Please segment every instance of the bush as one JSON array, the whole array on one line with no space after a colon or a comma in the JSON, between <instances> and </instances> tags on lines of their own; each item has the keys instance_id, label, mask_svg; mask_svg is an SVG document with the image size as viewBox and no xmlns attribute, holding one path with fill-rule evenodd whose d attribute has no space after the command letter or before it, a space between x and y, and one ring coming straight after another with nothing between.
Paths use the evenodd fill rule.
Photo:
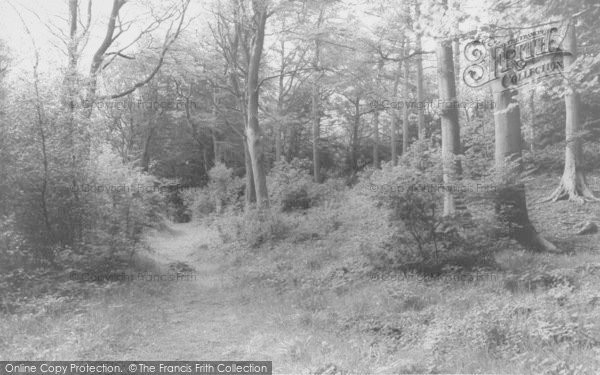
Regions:
<instances>
[{"instance_id":1,"label":"bush","mask_svg":"<svg viewBox=\"0 0 600 375\"><path fill-rule=\"evenodd\" d=\"M243 186L244 183L242 179L233 176L233 171L231 168L227 168L224 163L217 163L209 172L209 178L208 191L209 195L214 202L216 213L220 214L226 206L235 206L240 204L240 199Z\"/></svg>"},{"instance_id":2,"label":"bush","mask_svg":"<svg viewBox=\"0 0 600 375\"><path fill-rule=\"evenodd\" d=\"M189 208L192 217L200 218L209 215L215 211L215 203L210 194L207 188L198 188L196 189L187 190L183 192L182 196L185 206Z\"/></svg>"},{"instance_id":3,"label":"bush","mask_svg":"<svg viewBox=\"0 0 600 375\"><path fill-rule=\"evenodd\" d=\"M236 241L242 242L252 248L257 248L265 243L284 239L289 232L289 226L285 218L280 214L271 210L251 210L241 215L234 212L230 212L226 215L219 217L214 224L223 242L226 243Z\"/></svg>"},{"instance_id":4,"label":"bush","mask_svg":"<svg viewBox=\"0 0 600 375\"><path fill-rule=\"evenodd\" d=\"M307 191L303 188L299 189L293 190L292 191L283 193L283 197L281 199L281 208L283 212L290 211L300 209L306 209L310 208L311 204L311 199L310 199Z\"/></svg>"},{"instance_id":5,"label":"bush","mask_svg":"<svg viewBox=\"0 0 600 375\"><path fill-rule=\"evenodd\" d=\"M425 161L409 160L396 167L385 165L382 170L373 171L368 179L361 184L369 184L368 190L379 206L389 209L388 221L393 230L384 246L384 252L371 256L372 261L384 267L412 268L418 271L435 269L439 272L446 266L471 267L489 264L491 258L485 254L491 245L485 223L478 227L469 216L442 217L443 186L439 169L431 153ZM477 259L473 262L465 262L466 259Z\"/></svg>"},{"instance_id":6,"label":"bush","mask_svg":"<svg viewBox=\"0 0 600 375\"><path fill-rule=\"evenodd\" d=\"M312 200L308 193L312 184L312 179L309 173L310 167L310 161L303 159L293 159L290 163L283 161L276 162L269 174L267 181L267 186L272 206L277 207L284 211L290 211L296 209L306 209L312 206Z\"/></svg>"},{"instance_id":7,"label":"bush","mask_svg":"<svg viewBox=\"0 0 600 375\"><path fill-rule=\"evenodd\" d=\"M159 190L164 191L167 208L168 217L176 223L183 223L191 221L191 211L184 198L181 186L178 181L166 181L161 184Z\"/></svg>"}]
</instances>

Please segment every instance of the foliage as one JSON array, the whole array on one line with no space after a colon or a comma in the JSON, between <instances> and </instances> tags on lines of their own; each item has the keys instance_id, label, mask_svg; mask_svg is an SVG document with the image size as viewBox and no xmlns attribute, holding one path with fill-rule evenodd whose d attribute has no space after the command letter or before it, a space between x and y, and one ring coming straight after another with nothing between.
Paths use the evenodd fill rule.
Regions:
<instances>
[{"instance_id":1,"label":"foliage","mask_svg":"<svg viewBox=\"0 0 600 375\"><path fill-rule=\"evenodd\" d=\"M289 232L290 228L289 224L280 213L270 210L260 210L254 209L239 215L238 213L229 211L228 213L217 218L213 224L223 242L228 243L234 241L241 242L252 248L257 248L266 243L281 240L285 238Z\"/></svg>"},{"instance_id":2,"label":"foliage","mask_svg":"<svg viewBox=\"0 0 600 375\"><path fill-rule=\"evenodd\" d=\"M442 199L445 189L436 165L428 159L416 161L409 155L409 160L396 167L385 165L382 170L375 171L362 183L368 185L369 195L373 197L378 205L388 210L388 220L392 230L392 234L384 245L386 251L378 254L386 259L376 260L377 256L371 260L377 265L384 267L414 268L418 271L436 270L440 273L444 265L456 266L469 268L487 262L492 248L490 237L492 224L482 220L477 226L470 216L461 216L461 212L451 217L442 217ZM427 165L431 167L424 169L413 167Z\"/></svg>"},{"instance_id":3,"label":"foliage","mask_svg":"<svg viewBox=\"0 0 600 375\"><path fill-rule=\"evenodd\" d=\"M227 168L224 163L217 163L209 172L209 180L208 189L209 195L214 202L217 213L222 213L223 207L232 205L234 206L240 203L239 200L243 183L241 179L233 176L233 171L231 168Z\"/></svg>"},{"instance_id":4,"label":"foliage","mask_svg":"<svg viewBox=\"0 0 600 375\"><path fill-rule=\"evenodd\" d=\"M303 159L293 159L291 162L281 161L275 163L267 179L268 189L270 196L270 200L273 206L279 207L282 211L290 211L296 209L308 209L312 204L312 198L309 194L311 183L311 178L309 174L310 166L310 161Z\"/></svg>"}]
</instances>

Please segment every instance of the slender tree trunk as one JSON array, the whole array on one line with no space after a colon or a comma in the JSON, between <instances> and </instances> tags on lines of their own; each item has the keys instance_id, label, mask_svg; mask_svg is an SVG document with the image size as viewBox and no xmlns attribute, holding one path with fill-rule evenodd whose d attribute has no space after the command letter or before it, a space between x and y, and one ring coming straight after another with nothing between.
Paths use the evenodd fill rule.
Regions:
<instances>
[{"instance_id":1,"label":"slender tree trunk","mask_svg":"<svg viewBox=\"0 0 600 375\"><path fill-rule=\"evenodd\" d=\"M405 37L405 42L403 50L404 59L404 92L403 121L403 133L402 154L406 154L408 150L409 144L409 107L408 98L410 93L409 86L409 81L410 69L409 60L407 59L408 53L408 45L409 43L408 38Z\"/></svg>"},{"instance_id":2,"label":"slender tree trunk","mask_svg":"<svg viewBox=\"0 0 600 375\"><path fill-rule=\"evenodd\" d=\"M391 157L392 165L396 167L398 160L398 152L397 148L398 144L397 139L398 129L398 125L400 118L399 110L395 109L393 111L392 121L390 129L391 149ZM398 89L401 71L402 66L402 62L399 62L395 75L395 78L393 92L394 98L396 98L398 94Z\"/></svg>"},{"instance_id":3,"label":"slender tree trunk","mask_svg":"<svg viewBox=\"0 0 600 375\"><path fill-rule=\"evenodd\" d=\"M535 155L535 133L536 119L535 96L535 89L532 89L530 93L530 109L531 115L530 128L530 132L529 136L530 140L530 152Z\"/></svg>"},{"instance_id":4,"label":"slender tree trunk","mask_svg":"<svg viewBox=\"0 0 600 375\"><path fill-rule=\"evenodd\" d=\"M374 117L374 133L373 156L373 167L378 169L382 166L380 164L379 153L379 144L380 140L379 133L379 112L375 110Z\"/></svg>"},{"instance_id":5,"label":"slender tree trunk","mask_svg":"<svg viewBox=\"0 0 600 375\"><path fill-rule=\"evenodd\" d=\"M351 168L352 172L356 172L358 169L358 158L359 138L360 116L360 99L361 98L357 97L354 103L355 107L354 119L352 128L351 163Z\"/></svg>"},{"instance_id":6,"label":"slender tree trunk","mask_svg":"<svg viewBox=\"0 0 600 375\"><path fill-rule=\"evenodd\" d=\"M545 201L550 201L567 200L582 203L586 201L596 201L598 200L587 184L586 177L581 167L583 154L581 134L582 128L580 108L580 97L573 84L568 84L568 91L565 95L566 123L565 132L566 139L565 160L564 171L558 187ZM577 41L575 23L575 19L571 19L567 31L565 42L565 49L572 54L564 56L564 63L565 69L572 65L577 57Z\"/></svg>"},{"instance_id":7,"label":"slender tree trunk","mask_svg":"<svg viewBox=\"0 0 600 375\"><path fill-rule=\"evenodd\" d=\"M456 214L454 191L461 190L455 188L461 174L461 164L459 159L457 158L460 153L460 133L458 117L458 110L456 105L456 91L452 44L451 40L439 40L436 51L438 62L438 87L440 100L443 104L441 112L442 144L442 153L443 181L445 186L443 216Z\"/></svg>"},{"instance_id":8,"label":"slender tree trunk","mask_svg":"<svg viewBox=\"0 0 600 375\"><path fill-rule=\"evenodd\" d=\"M373 155L373 167L378 169L380 168L379 147L380 138L379 129L379 109L376 109L374 113L374 132ZM380 84L380 77L383 67L383 61L381 58L378 63L378 70L377 72L376 83L378 87Z\"/></svg>"},{"instance_id":9,"label":"slender tree trunk","mask_svg":"<svg viewBox=\"0 0 600 375\"><path fill-rule=\"evenodd\" d=\"M256 200L256 193L254 183L254 179L252 171L252 164L248 144L245 136L243 140L244 152L244 158L246 174L245 179L246 180L245 187L245 208L247 212Z\"/></svg>"},{"instance_id":10,"label":"slender tree trunk","mask_svg":"<svg viewBox=\"0 0 600 375\"><path fill-rule=\"evenodd\" d=\"M285 42L283 39L280 44L280 56L281 60L280 61L281 67L278 82L278 89L277 112L277 120L275 124L274 130L275 140L275 161L278 162L281 160L283 152L282 139L282 124L281 122L284 116L283 112L284 88L284 79L286 63L285 60Z\"/></svg>"},{"instance_id":11,"label":"slender tree trunk","mask_svg":"<svg viewBox=\"0 0 600 375\"><path fill-rule=\"evenodd\" d=\"M282 150L282 142L281 125L282 124L279 123L275 124L275 154L275 161L277 162L281 160L282 158L283 151Z\"/></svg>"},{"instance_id":12,"label":"slender tree trunk","mask_svg":"<svg viewBox=\"0 0 600 375\"><path fill-rule=\"evenodd\" d=\"M213 149L213 160L214 160L213 164L216 165L217 163L222 161L220 156L217 139L216 135L218 127L218 116L217 112L218 98L217 91L216 93L217 88L215 87L213 91L213 106L212 110L213 126L210 132Z\"/></svg>"},{"instance_id":13,"label":"slender tree trunk","mask_svg":"<svg viewBox=\"0 0 600 375\"><path fill-rule=\"evenodd\" d=\"M286 159L289 163L293 159L296 154L296 143L297 145L296 136L296 126L292 123L288 125L288 140L286 152Z\"/></svg>"},{"instance_id":14,"label":"slender tree trunk","mask_svg":"<svg viewBox=\"0 0 600 375\"><path fill-rule=\"evenodd\" d=\"M313 174L314 182L318 183L321 181L320 168L320 154L319 150L320 132L319 100L319 90L318 83L316 81L312 83L312 130L313 152Z\"/></svg>"},{"instance_id":15,"label":"slender tree trunk","mask_svg":"<svg viewBox=\"0 0 600 375\"><path fill-rule=\"evenodd\" d=\"M141 168L143 172L148 172L149 168L150 158L150 145L154 132L154 128L151 123L151 118L148 122L147 134L145 138L142 152L141 163Z\"/></svg>"},{"instance_id":16,"label":"slender tree trunk","mask_svg":"<svg viewBox=\"0 0 600 375\"><path fill-rule=\"evenodd\" d=\"M416 32L416 50L417 52L415 66L416 64L417 96L418 124L418 140L425 140L425 129L424 106L424 79L422 57L422 37L421 32ZM419 1L415 1L415 21L418 22L421 14Z\"/></svg>"},{"instance_id":17,"label":"slender tree trunk","mask_svg":"<svg viewBox=\"0 0 600 375\"><path fill-rule=\"evenodd\" d=\"M311 95L312 99L311 113L312 117L312 130L313 152L313 177L315 182L317 183L321 182L320 163L320 115L319 110L320 98L319 79L316 74L313 78ZM315 40L315 57L313 63L313 68L318 72L320 53L320 44L318 40Z\"/></svg>"},{"instance_id":18,"label":"slender tree trunk","mask_svg":"<svg viewBox=\"0 0 600 375\"><path fill-rule=\"evenodd\" d=\"M40 96L39 87L39 77L38 73L39 59L39 54L36 48L35 53L35 60L33 72L34 78L34 87L36 99L37 124L40 137L40 144L42 153L43 175L41 190L41 205L45 228L46 232L45 236L47 240L46 246L43 247L43 256L48 260L53 263L55 258L51 245L54 245L54 234L50 222L50 216L48 206L48 198L49 166L47 150L47 142L46 133L44 128L45 122L45 117L42 100Z\"/></svg>"},{"instance_id":19,"label":"slender tree trunk","mask_svg":"<svg viewBox=\"0 0 600 375\"><path fill-rule=\"evenodd\" d=\"M246 132L249 152L251 159L257 205L258 208L265 208L269 207L269 203L264 166L264 156L261 138L261 130L259 125L258 112L259 91L258 80L260 63L263 49L267 12L266 6L261 0L253 0L252 4L254 9L254 13L256 20L256 32L253 39L252 48L249 62L248 71L247 87L248 93L248 120Z\"/></svg>"},{"instance_id":20,"label":"slender tree trunk","mask_svg":"<svg viewBox=\"0 0 600 375\"><path fill-rule=\"evenodd\" d=\"M495 125L495 160L496 170L500 173L501 183L497 188L495 202L495 209L498 220L506 230L509 237L514 239L527 248L536 251L557 251L556 247L537 233L528 216L525 191L525 185L518 180L519 175L522 169L521 154L521 123L519 106L515 96L517 90L505 90L495 94L495 111L494 115Z\"/></svg>"}]
</instances>

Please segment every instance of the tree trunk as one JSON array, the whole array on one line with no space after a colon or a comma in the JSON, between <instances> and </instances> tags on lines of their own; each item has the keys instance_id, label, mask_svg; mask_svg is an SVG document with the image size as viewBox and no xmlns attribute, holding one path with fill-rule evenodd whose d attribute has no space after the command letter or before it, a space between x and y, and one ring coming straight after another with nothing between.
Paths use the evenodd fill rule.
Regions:
<instances>
[{"instance_id":1,"label":"tree trunk","mask_svg":"<svg viewBox=\"0 0 600 375\"><path fill-rule=\"evenodd\" d=\"M393 166L396 166L398 161L397 139L398 129L398 125L400 118L399 110L395 109L393 111L392 121L390 129L391 149L391 161ZM395 75L395 78L393 91L394 99L398 94L398 89L400 77L401 72L402 62L399 62Z\"/></svg>"},{"instance_id":2,"label":"tree trunk","mask_svg":"<svg viewBox=\"0 0 600 375\"><path fill-rule=\"evenodd\" d=\"M247 212L256 200L256 193L254 185L254 179L252 171L252 164L249 150L247 141L244 137L243 141L244 151L244 157L246 174L245 179L245 208Z\"/></svg>"},{"instance_id":3,"label":"tree trunk","mask_svg":"<svg viewBox=\"0 0 600 375\"><path fill-rule=\"evenodd\" d=\"M311 98L312 100L311 112L312 120L312 130L313 152L313 177L315 182L318 183L321 181L320 170L319 139L320 139L320 122L319 109L320 95L318 81L316 74L313 78ZM315 56L313 64L313 68L318 72L319 60L319 53L320 45L318 39L315 42Z\"/></svg>"},{"instance_id":4,"label":"tree trunk","mask_svg":"<svg viewBox=\"0 0 600 375\"><path fill-rule=\"evenodd\" d=\"M495 166L501 177L501 184L497 189L495 201L495 210L498 220L507 230L507 235L529 249L536 251L557 251L556 247L538 234L529 219L526 202L525 186L517 180L522 169L521 154L521 128L520 109L515 97L517 90L506 90L495 94L495 111L494 115L495 125Z\"/></svg>"},{"instance_id":5,"label":"tree trunk","mask_svg":"<svg viewBox=\"0 0 600 375\"><path fill-rule=\"evenodd\" d=\"M373 156L373 167L379 169L381 165L380 166L379 151L379 140L380 142L379 135L379 112L375 110L374 115L374 133Z\"/></svg>"},{"instance_id":6,"label":"tree trunk","mask_svg":"<svg viewBox=\"0 0 600 375\"><path fill-rule=\"evenodd\" d=\"M312 85L312 130L313 152L313 174L314 182L318 183L321 181L320 170L320 160L319 149L320 129L319 104L319 89L318 84L315 80Z\"/></svg>"},{"instance_id":7,"label":"tree trunk","mask_svg":"<svg viewBox=\"0 0 600 375\"><path fill-rule=\"evenodd\" d=\"M277 112L277 120L275 124L274 130L275 142L275 162L279 162L281 160L283 151L282 148L282 126L281 122L283 118L283 112L284 88L284 79L286 62L285 61L285 42L286 41L282 40L280 45L281 49L280 54L281 59L280 63L281 65L280 72L278 82L278 89Z\"/></svg>"},{"instance_id":8,"label":"tree trunk","mask_svg":"<svg viewBox=\"0 0 600 375\"><path fill-rule=\"evenodd\" d=\"M408 54L408 38L405 37L403 52L404 58L404 92L403 121L403 133L402 154L404 154L408 151L409 143L409 110L408 99L410 91L408 83L409 81L410 68L409 61L407 58Z\"/></svg>"},{"instance_id":9,"label":"tree trunk","mask_svg":"<svg viewBox=\"0 0 600 375\"><path fill-rule=\"evenodd\" d=\"M374 132L373 155L373 167L377 169L381 168L380 167L379 148L380 137L379 130L379 111L377 108L374 113ZM383 59L380 59L378 63L378 68L376 80L376 83L379 88L380 85L380 77L383 67Z\"/></svg>"},{"instance_id":10,"label":"tree trunk","mask_svg":"<svg viewBox=\"0 0 600 375\"><path fill-rule=\"evenodd\" d=\"M529 136L530 140L530 150L533 155L535 152L535 133L536 119L535 96L535 88L533 88L530 93L530 109L531 115L530 128L530 132Z\"/></svg>"},{"instance_id":11,"label":"tree trunk","mask_svg":"<svg viewBox=\"0 0 600 375\"><path fill-rule=\"evenodd\" d=\"M438 62L438 82L439 98L442 103L441 116L443 181L445 186L443 216L454 215L456 212L454 192L461 189L455 189L461 173L461 165L460 161L457 157L460 153L460 131L458 117L458 110L456 104L456 91L452 44L451 40L442 40L438 42L436 51Z\"/></svg>"},{"instance_id":12,"label":"tree trunk","mask_svg":"<svg viewBox=\"0 0 600 375\"><path fill-rule=\"evenodd\" d=\"M218 162L222 162L219 151L217 139L216 135L218 126L218 117L217 113L218 97L216 92L217 88L215 87L213 91L213 106L212 110L213 118L213 126L211 130L210 129L212 143L213 147L214 161L214 166Z\"/></svg>"},{"instance_id":13,"label":"tree trunk","mask_svg":"<svg viewBox=\"0 0 600 375\"><path fill-rule=\"evenodd\" d=\"M252 4L254 9L254 13L256 20L256 32L253 39L252 48L249 62L248 71L247 87L248 93L248 120L246 132L249 152L252 164L252 168L256 193L257 208L267 208L269 204L266 180L266 175L264 169L264 159L258 115L258 108L259 90L258 81L260 62L262 54L267 14L266 5L259 0L253 0Z\"/></svg>"},{"instance_id":14,"label":"tree trunk","mask_svg":"<svg viewBox=\"0 0 600 375\"><path fill-rule=\"evenodd\" d=\"M565 160L564 171L558 187L545 201L550 201L567 200L582 203L586 201L595 201L599 200L590 189L587 183L585 174L581 168L582 160L582 143L581 134L582 128L580 114L580 99L578 93L573 85L568 84L568 90L565 96L566 122L565 134L566 138ZM572 65L577 57L577 41L575 24L576 20L572 19L569 24L565 41L565 49L572 54L564 54L564 63L565 69Z\"/></svg>"},{"instance_id":15,"label":"tree trunk","mask_svg":"<svg viewBox=\"0 0 600 375\"><path fill-rule=\"evenodd\" d=\"M289 124L288 125L288 139L286 153L286 160L290 163L296 154L296 147L297 143L296 136L296 128L295 124L291 123Z\"/></svg>"},{"instance_id":16,"label":"tree trunk","mask_svg":"<svg viewBox=\"0 0 600 375\"><path fill-rule=\"evenodd\" d=\"M360 99L361 98L357 97L354 103L355 107L354 119L352 128L351 151L351 160L350 165L352 173L358 171L358 158L359 138L358 134L360 125Z\"/></svg>"},{"instance_id":17,"label":"tree trunk","mask_svg":"<svg viewBox=\"0 0 600 375\"><path fill-rule=\"evenodd\" d=\"M456 91L456 95L457 101L460 94L459 92L460 82L460 74L461 70L460 63L460 39L456 37L453 41L454 61L454 66ZM458 32L458 25L457 27L457 34Z\"/></svg>"},{"instance_id":18,"label":"tree trunk","mask_svg":"<svg viewBox=\"0 0 600 375\"><path fill-rule=\"evenodd\" d=\"M281 160L282 156L282 145L281 132L281 128L280 123L276 123L278 124L275 124L275 162L277 162Z\"/></svg>"},{"instance_id":19,"label":"tree trunk","mask_svg":"<svg viewBox=\"0 0 600 375\"><path fill-rule=\"evenodd\" d=\"M151 117L147 122L146 136L145 137L143 146L141 159L141 163L140 163L142 171L148 172L149 168L150 158L150 146L152 139L154 135L154 126L152 123L154 119Z\"/></svg>"},{"instance_id":20,"label":"tree trunk","mask_svg":"<svg viewBox=\"0 0 600 375\"><path fill-rule=\"evenodd\" d=\"M418 121L418 140L425 140L425 131L424 108L424 81L422 57L422 37L420 32L416 32L416 53L417 51L416 60L417 99ZM415 21L419 22L420 14L420 5L417 0L415 3Z\"/></svg>"}]
</instances>

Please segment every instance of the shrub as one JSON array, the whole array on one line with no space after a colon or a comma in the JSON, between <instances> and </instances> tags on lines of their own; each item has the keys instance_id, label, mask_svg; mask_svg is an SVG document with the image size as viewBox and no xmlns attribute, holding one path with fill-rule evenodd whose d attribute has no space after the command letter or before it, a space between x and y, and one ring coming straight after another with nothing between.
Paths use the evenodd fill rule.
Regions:
<instances>
[{"instance_id":1,"label":"shrub","mask_svg":"<svg viewBox=\"0 0 600 375\"><path fill-rule=\"evenodd\" d=\"M288 192L283 193L283 197L281 199L281 208L283 212L299 209L306 209L310 208L311 204L311 199L310 199L307 191L303 188L297 189Z\"/></svg>"},{"instance_id":2,"label":"shrub","mask_svg":"<svg viewBox=\"0 0 600 375\"><path fill-rule=\"evenodd\" d=\"M309 194L310 187L312 183L309 172L310 168L310 161L302 159L294 159L290 162L282 161L276 162L267 179L267 185L271 203L274 207L278 207L284 211L288 211L296 209L308 209L312 204L312 200Z\"/></svg>"},{"instance_id":3,"label":"shrub","mask_svg":"<svg viewBox=\"0 0 600 375\"><path fill-rule=\"evenodd\" d=\"M492 261L486 250L491 248L491 241L488 237L487 223L483 221L479 227L471 218L457 215L450 217L442 217L442 197L444 189L438 164L434 162L436 157L435 152L424 153L427 159L420 161L408 156L412 160L403 160L400 166L385 165L382 170L372 172L368 180L361 182L369 185L368 191L378 204L388 209L388 222L393 229L380 254L371 254L371 260L386 268L394 264L400 268L412 268L419 272L423 270L442 272L445 265L460 268L487 265ZM477 262L465 262L464 259L477 259Z\"/></svg>"},{"instance_id":4,"label":"shrub","mask_svg":"<svg viewBox=\"0 0 600 375\"><path fill-rule=\"evenodd\" d=\"M207 188L198 188L184 191L182 196L185 206L189 208L192 217L200 218L208 215L215 212L215 203L210 194Z\"/></svg>"},{"instance_id":5,"label":"shrub","mask_svg":"<svg viewBox=\"0 0 600 375\"><path fill-rule=\"evenodd\" d=\"M289 232L289 226L284 216L272 210L251 210L241 215L231 211L215 220L214 224L223 242L226 243L236 241L242 242L252 248L257 248L265 243L284 239Z\"/></svg>"},{"instance_id":6,"label":"shrub","mask_svg":"<svg viewBox=\"0 0 600 375\"><path fill-rule=\"evenodd\" d=\"M170 219L177 223L183 223L191 221L191 212L183 196L183 192L178 181L166 181L160 186L159 190L165 192L165 200L167 207L167 212Z\"/></svg>"},{"instance_id":7,"label":"shrub","mask_svg":"<svg viewBox=\"0 0 600 375\"><path fill-rule=\"evenodd\" d=\"M239 205L241 193L243 186L243 180L233 176L233 171L231 168L227 168L224 163L217 163L209 172L209 178L208 191L211 198L214 202L215 209L218 214L222 213L224 207L232 205Z\"/></svg>"}]
</instances>

